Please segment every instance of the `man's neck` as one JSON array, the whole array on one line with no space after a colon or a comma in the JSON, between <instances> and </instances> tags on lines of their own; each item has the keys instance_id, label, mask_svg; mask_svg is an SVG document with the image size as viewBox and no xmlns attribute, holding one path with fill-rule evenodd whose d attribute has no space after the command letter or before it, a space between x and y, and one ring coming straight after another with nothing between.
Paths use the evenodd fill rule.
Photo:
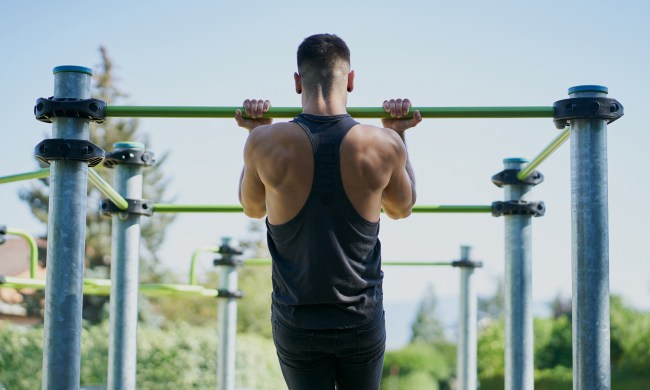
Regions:
<instances>
[{"instance_id":1,"label":"man's neck","mask_svg":"<svg viewBox=\"0 0 650 390\"><path fill-rule=\"evenodd\" d=\"M320 95L316 96L310 96L303 94L302 101L303 113L307 114L325 116L329 116L347 114L346 103L347 105L347 96L341 97L332 96L327 100Z\"/></svg>"}]
</instances>

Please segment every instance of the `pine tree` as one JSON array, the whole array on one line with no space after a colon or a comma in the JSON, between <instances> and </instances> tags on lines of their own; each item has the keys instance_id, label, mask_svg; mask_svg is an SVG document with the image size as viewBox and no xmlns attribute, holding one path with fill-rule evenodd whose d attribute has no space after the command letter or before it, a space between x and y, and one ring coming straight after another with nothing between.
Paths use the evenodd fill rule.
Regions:
<instances>
[{"instance_id":1,"label":"pine tree","mask_svg":"<svg viewBox=\"0 0 650 390\"><path fill-rule=\"evenodd\" d=\"M411 326L412 333L411 338L411 343L424 343L433 345L441 343L445 341L444 329L436 314L437 299L435 293L433 285L429 284L424 296L419 305L415 320Z\"/></svg>"},{"instance_id":2,"label":"pine tree","mask_svg":"<svg viewBox=\"0 0 650 390\"><path fill-rule=\"evenodd\" d=\"M86 246L85 261L86 277L105 278L110 277L111 249L111 218L100 215L99 202L104 196L90 184L88 190L88 206L86 222ZM160 261L158 251L164 239L166 230L175 217L170 214L159 214L149 218L141 217L143 249L140 258L141 280L150 282L159 281L162 273L159 269ZM106 151L112 151L114 143L125 141L140 141L149 146L148 137L138 133L138 121L134 119L108 118L103 124L90 124L90 140ZM105 47L99 47L101 61L94 75L92 96L113 105L128 96L117 87L117 80L113 73L114 65ZM158 202L168 202L166 191L169 182L164 177L161 168L168 154L163 153L153 166L144 169L144 179L143 197ZM27 202L34 216L47 226L48 207L49 179L43 179L20 191L20 198ZM100 322L105 316L106 297L95 297L85 296L84 301L84 318L92 322ZM113 183L113 170L100 166L94 168L107 182Z\"/></svg>"}]
</instances>

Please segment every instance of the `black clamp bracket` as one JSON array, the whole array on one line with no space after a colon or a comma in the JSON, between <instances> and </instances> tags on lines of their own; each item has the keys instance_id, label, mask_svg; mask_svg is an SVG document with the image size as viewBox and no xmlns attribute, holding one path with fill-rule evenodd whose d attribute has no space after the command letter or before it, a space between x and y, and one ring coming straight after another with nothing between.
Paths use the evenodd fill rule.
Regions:
<instances>
[{"instance_id":1,"label":"black clamp bracket","mask_svg":"<svg viewBox=\"0 0 650 390\"><path fill-rule=\"evenodd\" d=\"M579 97L560 100L553 104L554 114L554 122L557 129L563 129L568 125L568 121L575 119L603 119L610 123L624 115L624 108L622 104L615 99L603 97Z\"/></svg>"},{"instance_id":2,"label":"black clamp bracket","mask_svg":"<svg viewBox=\"0 0 650 390\"><path fill-rule=\"evenodd\" d=\"M7 229L6 225L0 225L0 245L4 244L6 241L5 235L7 234Z\"/></svg>"},{"instance_id":3,"label":"black clamp bracket","mask_svg":"<svg viewBox=\"0 0 650 390\"><path fill-rule=\"evenodd\" d=\"M522 200L512 200L510 201L498 201L492 203L492 215L496 217L507 215L528 215L538 217L545 215L545 206L543 201L535 202L530 202Z\"/></svg>"},{"instance_id":4,"label":"black clamp bracket","mask_svg":"<svg viewBox=\"0 0 650 390\"><path fill-rule=\"evenodd\" d=\"M87 140L75 139L68 139L57 138L53 139L45 139L35 146L35 156L41 161L49 165L51 161L60 160L71 160L87 162L90 167L98 165L103 159L105 152L98 146Z\"/></svg>"},{"instance_id":5,"label":"black clamp bracket","mask_svg":"<svg viewBox=\"0 0 650 390\"><path fill-rule=\"evenodd\" d=\"M217 298L224 299L230 299L234 298L235 299L239 299L243 298L244 294L241 290L232 291L223 289L218 289L217 291L218 293Z\"/></svg>"},{"instance_id":6,"label":"black clamp bracket","mask_svg":"<svg viewBox=\"0 0 650 390\"><path fill-rule=\"evenodd\" d=\"M213 260L213 266L233 266L237 267L243 265L244 261L236 257L243 254L242 249L238 247L234 247L229 245L228 243L223 243L219 248L217 252L220 256Z\"/></svg>"},{"instance_id":7,"label":"black clamp bracket","mask_svg":"<svg viewBox=\"0 0 650 390\"><path fill-rule=\"evenodd\" d=\"M98 123L103 123L106 118L105 110L107 103L98 99L93 99L57 98L51 97L49 98L41 98L37 99L34 109L34 113L37 120L48 123L52 123L52 118L57 117L67 117L85 119Z\"/></svg>"},{"instance_id":8,"label":"black clamp bracket","mask_svg":"<svg viewBox=\"0 0 650 390\"><path fill-rule=\"evenodd\" d=\"M505 185L529 185L534 186L543 182L544 178L541 172L534 170L528 177L521 181L516 175L521 171L518 169L505 169L492 177L492 181L496 186L501 187Z\"/></svg>"},{"instance_id":9,"label":"black clamp bracket","mask_svg":"<svg viewBox=\"0 0 650 390\"><path fill-rule=\"evenodd\" d=\"M100 203L100 207L102 214L107 216L118 213L124 213L140 215L147 216L153 216L153 201L141 199L129 199L125 198L128 204L127 209L123 210L119 209L111 200L107 199L102 199Z\"/></svg>"},{"instance_id":10,"label":"black clamp bracket","mask_svg":"<svg viewBox=\"0 0 650 390\"><path fill-rule=\"evenodd\" d=\"M481 261L463 260L457 260L452 262L452 267L471 268L479 268L483 267L483 263Z\"/></svg>"},{"instance_id":11,"label":"black clamp bracket","mask_svg":"<svg viewBox=\"0 0 650 390\"><path fill-rule=\"evenodd\" d=\"M137 148L131 149L122 149L115 151L106 153L103 164L106 168L112 168L118 165L136 165L149 166L153 165L155 161L155 157L152 152Z\"/></svg>"}]
</instances>

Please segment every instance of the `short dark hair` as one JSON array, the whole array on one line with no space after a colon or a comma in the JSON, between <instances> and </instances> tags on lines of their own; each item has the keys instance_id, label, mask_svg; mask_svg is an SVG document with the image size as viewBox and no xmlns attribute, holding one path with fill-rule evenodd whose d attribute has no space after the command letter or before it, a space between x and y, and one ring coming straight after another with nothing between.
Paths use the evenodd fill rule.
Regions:
<instances>
[{"instance_id":1,"label":"short dark hair","mask_svg":"<svg viewBox=\"0 0 650 390\"><path fill-rule=\"evenodd\" d=\"M350 51L346 43L339 37L333 34L317 34L305 38L298 48L297 55L297 60L298 70L305 84L316 85L320 84L325 94L329 93L338 67L343 63L349 67L350 63Z\"/></svg>"}]
</instances>

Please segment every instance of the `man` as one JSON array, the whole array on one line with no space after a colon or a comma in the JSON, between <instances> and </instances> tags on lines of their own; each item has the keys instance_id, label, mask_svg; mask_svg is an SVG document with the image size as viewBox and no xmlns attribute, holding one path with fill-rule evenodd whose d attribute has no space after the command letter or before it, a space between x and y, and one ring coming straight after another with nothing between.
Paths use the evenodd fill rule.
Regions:
<instances>
[{"instance_id":1,"label":"man","mask_svg":"<svg viewBox=\"0 0 650 390\"><path fill-rule=\"evenodd\" d=\"M335 35L320 34L306 38L297 50L298 72L294 74L296 92L302 95L302 113L291 122L273 124L262 116L270 107L270 101L246 100L244 106L248 119L238 110L235 117L238 125L250 131L244 150L245 163L240 184L240 200L247 216L255 218L267 216L268 244L273 261L272 276L273 285L272 314L273 336L283 374L289 389L378 389L381 377L385 343L385 328L382 301L382 279L380 245L378 238L380 210L394 219L408 217L415 202L415 182L404 141L404 131L420 123L422 115L416 110L412 119L404 119L411 106L407 99L384 101L384 108L392 117L382 121L384 128L356 123L346 112L347 95L354 88L354 72L350 68L350 52L345 42Z\"/></svg>"}]
</instances>

